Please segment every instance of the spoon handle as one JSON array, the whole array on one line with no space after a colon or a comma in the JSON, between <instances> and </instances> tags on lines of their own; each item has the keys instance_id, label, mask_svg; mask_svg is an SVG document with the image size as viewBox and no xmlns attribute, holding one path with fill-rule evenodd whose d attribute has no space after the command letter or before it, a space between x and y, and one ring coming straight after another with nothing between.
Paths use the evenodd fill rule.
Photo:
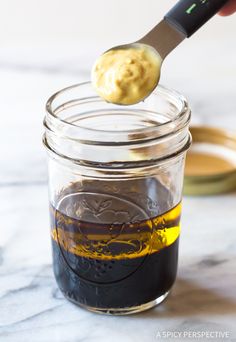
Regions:
<instances>
[{"instance_id":1,"label":"spoon handle","mask_svg":"<svg viewBox=\"0 0 236 342\"><path fill-rule=\"evenodd\" d=\"M229 0L180 0L167 14L164 19L170 24L176 27L180 31L184 33L186 37L190 37L193 34L202 26L224 6Z\"/></svg>"}]
</instances>

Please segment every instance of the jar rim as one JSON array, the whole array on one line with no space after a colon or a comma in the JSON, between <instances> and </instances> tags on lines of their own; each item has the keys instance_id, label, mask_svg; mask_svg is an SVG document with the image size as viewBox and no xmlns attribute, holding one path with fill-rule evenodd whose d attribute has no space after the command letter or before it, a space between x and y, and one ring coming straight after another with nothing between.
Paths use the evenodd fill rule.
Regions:
<instances>
[{"instance_id":1,"label":"jar rim","mask_svg":"<svg viewBox=\"0 0 236 342\"><path fill-rule=\"evenodd\" d=\"M159 123L150 127L144 127L136 129L122 130L116 130L96 129L93 127L82 127L58 116L53 107L55 101L61 96L68 92L87 86L91 86L91 82L87 81L70 86L62 89L53 94L48 100L46 104L46 111L49 118L45 120L46 122L45 127L50 129L54 126L63 125L69 128L80 130L80 134L78 135L76 140L86 143L111 145L122 144L130 144L143 143L141 142L165 137L175 133L189 123L190 117L190 109L187 101L185 97L176 91L165 87L159 84L151 96L162 95L179 102L179 109L174 117L162 123ZM90 98L99 99L104 105L108 105L108 103L102 99L98 96L88 96L87 99ZM130 106L119 106L120 110L123 111L127 109L135 112L138 109L130 109ZM154 115L159 112L151 110L145 110ZM78 100L86 100L86 98L80 98L78 90ZM127 132L129 135L129 142L123 137L127 136ZM61 111L64 108L64 104L61 104ZM47 121L52 122L49 126ZM94 139L94 133L95 134L96 139Z\"/></svg>"},{"instance_id":2,"label":"jar rim","mask_svg":"<svg viewBox=\"0 0 236 342\"><path fill-rule=\"evenodd\" d=\"M120 106L105 102L97 95L90 82L85 82L62 89L50 97L46 106L47 113L44 122L45 132L43 142L49 151L56 155L84 166L111 169L131 169L135 167L145 167L165 162L183 154L189 147L191 140L188 129L191 113L186 99L179 93L159 85L155 90L145 101L133 106Z\"/></svg>"}]
</instances>

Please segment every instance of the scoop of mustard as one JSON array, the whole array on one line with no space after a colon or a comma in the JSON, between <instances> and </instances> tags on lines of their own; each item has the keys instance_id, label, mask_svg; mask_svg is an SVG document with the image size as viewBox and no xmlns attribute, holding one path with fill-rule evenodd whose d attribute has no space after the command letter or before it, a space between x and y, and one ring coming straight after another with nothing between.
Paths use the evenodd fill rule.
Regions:
<instances>
[{"instance_id":1,"label":"scoop of mustard","mask_svg":"<svg viewBox=\"0 0 236 342\"><path fill-rule=\"evenodd\" d=\"M115 48L106 52L98 58L92 70L92 83L98 94L108 102L124 105L129 105L137 103L145 99L154 89L158 83L160 76L160 72L162 60L156 51L152 47L142 44L134 44L128 47Z\"/></svg>"}]
</instances>

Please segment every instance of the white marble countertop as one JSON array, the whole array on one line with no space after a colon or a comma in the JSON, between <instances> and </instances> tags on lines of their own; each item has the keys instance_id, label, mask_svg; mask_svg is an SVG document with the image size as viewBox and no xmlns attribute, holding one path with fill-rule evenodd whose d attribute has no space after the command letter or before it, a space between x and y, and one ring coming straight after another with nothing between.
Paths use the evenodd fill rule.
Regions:
<instances>
[{"instance_id":1,"label":"white marble countertop","mask_svg":"<svg viewBox=\"0 0 236 342\"><path fill-rule=\"evenodd\" d=\"M65 300L58 289L52 273L48 214L46 157L41 141L44 104L48 96L60 88L88 79L89 66L95 55L77 52L59 53L60 49L6 49L1 52L0 63L0 106L1 116L0 139L1 152L0 157L0 213L1 217L0 240L0 342L31 342L38 341L43 342L114 341L168 341L164 333L185 332L217 332L226 333L227 341L236 341L236 193L210 197L184 198L184 202L178 278L170 296L162 305L144 313L128 317L112 317L97 315L79 308ZM213 57L218 48L217 44L213 44L208 51L208 63L202 63L201 52L196 50L196 64L194 68L187 58L185 72L179 72L180 54L168 62L163 76L162 83L177 89L187 96L193 109L193 122L227 127L236 130L236 65L232 47L222 52L222 60L228 55L226 64L217 64ZM167 65L172 65L176 72L168 71ZM173 337L171 340L184 340Z\"/></svg>"}]
</instances>

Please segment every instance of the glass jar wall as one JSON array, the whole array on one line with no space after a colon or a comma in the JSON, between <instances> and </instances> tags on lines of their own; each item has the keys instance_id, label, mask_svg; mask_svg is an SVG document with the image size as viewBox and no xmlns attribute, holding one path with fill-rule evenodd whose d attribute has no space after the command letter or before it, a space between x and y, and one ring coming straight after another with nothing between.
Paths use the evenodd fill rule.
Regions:
<instances>
[{"instance_id":1,"label":"glass jar wall","mask_svg":"<svg viewBox=\"0 0 236 342\"><path fill-rule=\"evenodd\" d=\"M179 94L159 86L155 92L143 102L129 107L114 105L105 102L95 94L89 82L67 88L53 95L47 103L47 112L44 123L45 128L44 141L49 157L49 192L54 275L59 287L68 299L90 310L114 314L129 314L147 309L161 302L168 294L175 280L177 268L183 177L185 154L191 142L189 131L190 110L185 99Z\"/></svg>"}]
</instances>

